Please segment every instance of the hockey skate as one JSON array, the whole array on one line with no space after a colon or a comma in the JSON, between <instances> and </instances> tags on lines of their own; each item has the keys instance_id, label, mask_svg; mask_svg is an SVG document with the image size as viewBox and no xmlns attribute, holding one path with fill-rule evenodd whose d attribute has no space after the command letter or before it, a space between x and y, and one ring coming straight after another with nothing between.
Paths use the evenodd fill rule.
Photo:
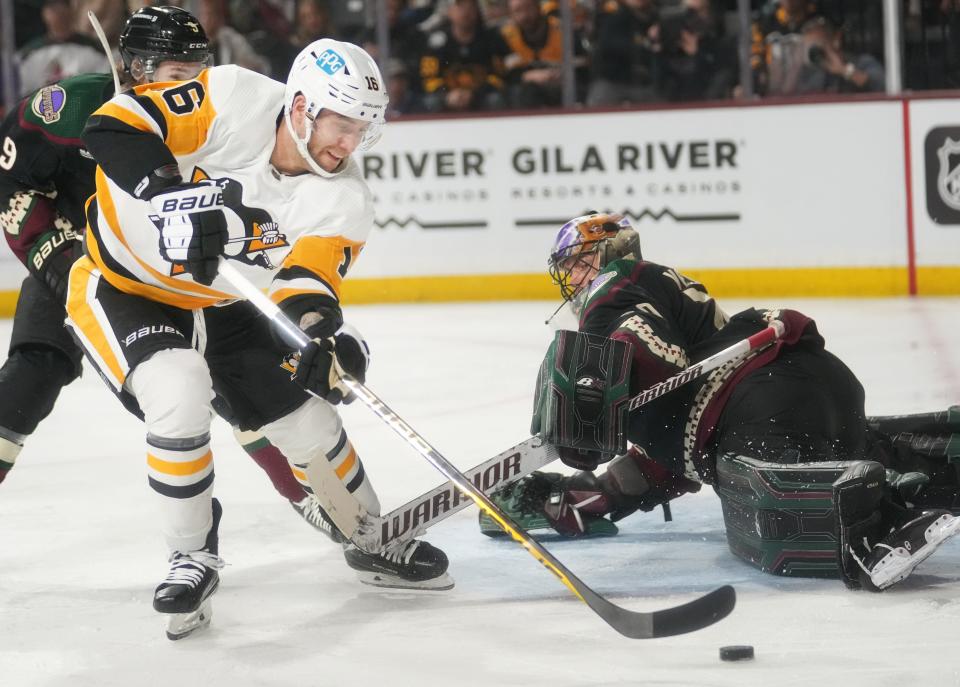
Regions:
<instances>
[{"instance_id":1,"label":"hockey skate","mask_svg":"<svg viewBox=\"0 0 960 687\"><path fill-rule=\"evenodd\" d=\"M872 547L871 551L862 560L854 556L863 571L861 581L866 587L875 591L881 591L905 579L922 562L927 558L945 541L960 531L960 519L943 510L926 511L893 531Z\"/></svg>"},{"instance_id":2,"label":"hockey skate","mask_svg":"<svg viewBox=\"0 0 960 687\"><path fill-rule=\"evenodd\" d=\"M290 501L291 507L309 524L317 530L323 533L335 543L343 543L345 538L323 509L315 495L309 494L299 501Z\"/></svg>"},{"instance_id":3,"label":"hockey skate","mask_svg":"<svg viewBox=\"0 0 960 687\"><path fill-rule=\"evenodd\" d=\"M222 512L218 499L212 499L213 523L204 548L198 551L182 552L173 552L170 557L171 568L165 580L156 588L153 604L155 610L169 616L166 634L169 640L179 640L208 625L212 617L211 598L219 586L219 571L224 565L224 561L217 556L218 546L217 530Z\"/></svg>"},{"instance_id":4,"label":"hockey skate","mask_svg":"<svg viewBox=\"0 0 960 687\"><path fill-rule=\"evenodd\" d=\"M559 503L564 493L570 486L570 479L558 473L535 472L491 494L491 500L526 531L547 530L566 536L588 537L617 535L618 527L608 519L580 511L580 506L588 506L597 495L584 492L584 499L569 505L568 511L575 524L571 529L562 531L557 528L557 522L547 517L546 508L552 502ZM507 535L492 517L481 511L479 516L480 533L490 537L501 537Z\"/></svg>"},{"instance_id":5,"label":"hockey skate","mask_svg":"<svg viewBox=\"0 0 960 687\"><path fill-rule=\"evenodd\" d=\"M450 590L454 585L454 579L447 574L448 560L444 552L426 542L418 540L400 541L396 540L385 545L383 553L377 554L368 553L351 544L345 545L344 556L347 564L356 571L361 582L369 585L396 589Z\"/></svg>"}]
</instances>

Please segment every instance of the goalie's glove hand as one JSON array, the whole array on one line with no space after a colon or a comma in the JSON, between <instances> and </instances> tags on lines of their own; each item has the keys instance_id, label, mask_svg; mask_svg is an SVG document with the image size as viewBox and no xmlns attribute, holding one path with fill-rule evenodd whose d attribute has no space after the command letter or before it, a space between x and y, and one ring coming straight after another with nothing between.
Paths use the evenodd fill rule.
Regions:
<instances>
[{"instance_id":1,"label":"goalie's glove hand","mask_svg":"<svg viewBox=\"0 0 960 687\"><path fill-rule=\"evenodd\" d=\"M321 397L333 404L343 402L348 403L353 400L353 396L343 381L343 377L349 377L361 383L365 382L365 375L369 362L369 348L357 330L348 324L344 324L329 338L314 338L299 350L298 360L290 362L295 365L296 370L292 377L293 381L309 392Z\"/></svg>"},{"instance_id":2,"label":"goalie's glove hand","mask_svg":"<svg viewBox=\"0 0 960 687\"><path fill-rule=\"evenodd\" d=\"M173 186L153 196L150 200L154 210L161 220L159 247L162 257L173 264L183 266L197 282L209 286L216 277L219 258L223 253L228 236L226 219L222 211L223 205L222 189L215 184L200 183Z\"/></svg>"},{"instance_id":3,"label":"goalie's glove hand","mask_svg":"<svg viewBox=\"0 0 960 687\"><path fill-rule=\"evenodd\" d=\"M605 494L596 477L590 472L581 472L569 477L563 478L555 484L543 506L543 513L557 532L567 537L579 537L590 533L591 525L597 520L611 511L612 507L609 496Z\"/></svg>"}]
</instances>

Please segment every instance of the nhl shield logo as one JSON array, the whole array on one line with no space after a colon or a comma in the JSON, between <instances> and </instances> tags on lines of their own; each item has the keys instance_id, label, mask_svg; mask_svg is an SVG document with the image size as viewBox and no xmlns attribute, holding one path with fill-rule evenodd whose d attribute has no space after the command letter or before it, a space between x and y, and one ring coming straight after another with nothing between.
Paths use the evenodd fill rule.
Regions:
<instances>
[{"instance_id":1,"label":"nhl shield logo","mask_svg":"<svg viewBox=\"0 0 960 687\"><path fill-rule=\"evenodd\" d=\"M947 137L937 152L939 163L937 179L937 189L941 199L945 205L960 212L960 140L955 141Z\"/></svg>"},{"instance_id":2,"label":"nhl shield logo","mask_svg":"<svg viewBox=\"0 0 960 687\"><path fill-rule=\"evenodd\" d=\"M927 211L931 220L940 225L960 225L960 125L935 127L929 130L924 141L925 190Z\"/></svg>"}]
</instances>

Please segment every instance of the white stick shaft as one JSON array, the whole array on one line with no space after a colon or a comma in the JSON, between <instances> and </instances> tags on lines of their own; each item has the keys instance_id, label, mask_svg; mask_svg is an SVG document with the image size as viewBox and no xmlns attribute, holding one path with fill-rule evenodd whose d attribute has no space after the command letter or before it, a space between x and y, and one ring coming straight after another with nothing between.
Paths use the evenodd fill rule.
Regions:
<instances>
[{"instance_id":1,"label":"white stick shaft","mask_svg":"<svg viewBox=\"0 0 960 687\"><path fill-rule=\"evenodd\" d=\"M782 322L774 320L767 328L691 366L677 374L651 387L632 398L628 407L631 411L665 394L690 381L716 369L721 366L754 350L770 345L783 335L785 327Z\"/></svg>"},{"instance_id":2,"label":"white stick shaft","mask_svg":"<svg viewBox=\"0 0 960 687\"><path fill-rule=\"evenodd\" d=\"M236 269L226 258L220 258L218 273L230 282L242 295L267 316L286 334L291 343L300 348L309 343L309 338L293 323L285 316L277 305L264 293L241 274Z\"/></svg>"},{"instance_id":3,"label":"white stick shaft","mask_svg":"<svg viewBox=\"0 0 960 687\"><path fill-rule=\"evenodd\" d=\"M100 23L93 11L88 11L87 15L90 22L102 45L110 65L115 87L115 94L121 93L121 86L117 67L110 46Z\"/></svg>"}]
</instances>

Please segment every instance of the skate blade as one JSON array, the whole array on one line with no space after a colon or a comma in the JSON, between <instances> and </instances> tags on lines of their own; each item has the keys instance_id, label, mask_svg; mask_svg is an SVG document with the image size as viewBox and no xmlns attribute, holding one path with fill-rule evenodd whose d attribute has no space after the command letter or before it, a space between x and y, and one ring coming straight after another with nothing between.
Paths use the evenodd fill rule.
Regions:
<instances>
[{"instance_id":1,"label":"skate blade","mask_svg":"<svg viewBox=\"0 0 960 687\"><path fill-rule=\"evenodd\" d=\"M905 579L945 541L960 532L960 517L949 515L944 515L929 526L925 534L928 542L912 554L900 547L889 553L878 565L870 576L873 583L879 590L884 590Z\"/></svg>"},{"instance_id":2,"label":"skate blade","mask_svg":"<svg viewBox=\"0 0 960 687\"><path fill-rule=\"evenodd\" d=\"M197 610L189 613L175 614L170 614L166 634L167 638L173 641L180 640L209 625L212 617L212 605L209 599L204 601Z\"/></svg>"},{"instance_id":3,"label":"skate blade","mask_svg":"<svg viewBox=\"0 0 960 687\"><path fill-rule=\"evenodd\" d=\"M365 571L357 571L357 577L364 584L382 588L412 590L443 591L452 589L455 583L452 577L445 573L437 577L421 581L414 581L406 580L400 577L381 573Z\"/></svg>"}]
</instances>

